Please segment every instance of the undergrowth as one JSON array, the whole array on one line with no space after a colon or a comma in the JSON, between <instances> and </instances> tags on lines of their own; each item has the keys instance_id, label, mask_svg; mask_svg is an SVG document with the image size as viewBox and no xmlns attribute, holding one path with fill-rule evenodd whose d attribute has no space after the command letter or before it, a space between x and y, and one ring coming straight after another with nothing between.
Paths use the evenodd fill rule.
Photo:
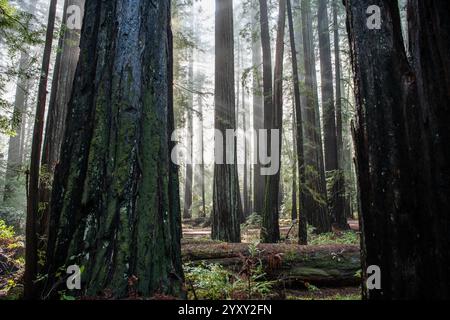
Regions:
<instances>
[{"instance_id":1,"label":"undergrowth","mask_svg":"<svg viewBox=\"0 0 450 320\"><path fill-rule=\"evenodd\" d=\"M208 300L249 299L265 299L272 291L273 282L265 280L265 274L262 263L259 257L260 253L256 244L249 246L249 257L241 256L242 267L239 273L235 273L230 271L218 264L203 262L197 265L190 263L184 264L184 269L189 300Z\"/></svg>"}]
</instances>

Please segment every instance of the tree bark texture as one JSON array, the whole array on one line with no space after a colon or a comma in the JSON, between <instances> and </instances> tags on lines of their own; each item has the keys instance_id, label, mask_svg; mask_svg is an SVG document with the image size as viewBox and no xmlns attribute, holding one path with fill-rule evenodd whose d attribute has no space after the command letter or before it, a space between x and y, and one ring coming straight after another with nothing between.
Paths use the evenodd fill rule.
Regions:
<instances>
[{"instance_id":1,"label":"tree bark texture","mask_svg":"<svg viewBox=\"0 0 450 320\"><path fill-rule=\"evenodd\" d=\"M168 0L155 2L123 0L86 2L84 24L81 37L81 51L68 111L67 128L61 152L61 160L56 170L50 209L50 230L47 251L46 268L48 275L43 292L43 298L53 297L61 283L60 269L75 264L84 267L81 294L91 296L106 294L119 298L127 296L129 290L134 290L140 295L148 297L155 293L179 296L183 279L180 251L181 223L177 168L170 158L171 149L176 145L170 140L174 128L172 76L173 68L173 53L170 19L171 6Z\"/></svg>"}]
</instances>

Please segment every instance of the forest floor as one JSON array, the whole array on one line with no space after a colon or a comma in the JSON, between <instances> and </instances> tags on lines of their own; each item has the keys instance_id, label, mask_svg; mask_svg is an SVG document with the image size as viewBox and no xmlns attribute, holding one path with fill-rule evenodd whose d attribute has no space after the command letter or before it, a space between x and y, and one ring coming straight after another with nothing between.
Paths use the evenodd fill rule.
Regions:
<instances>
[{"instance_id":1,"label":"forest floor","mask_svg":"<svg viewBox=\"0 0 450 320\"><path fill-rule=\"evenodd\" d=\"M277 244L258 245L260 232L258 219L250 218L248 222L241 227L242 244L232 244L210 241L211 230L202 219L185 220L183 227L182 253L185 264L188 291L190 299L265 299L304 300L361 300L361 289L359 285L359 226L357 220L349 220L351 231L334 231L327 234L317 235L309 228L309 246L298 246L297 229L290 220L280 220L281 241ZM336 255L341 255L344 261L353 259L354 264L347 269L335 261L328 264ZM242 283L251 282L256 279L250 289ZM272 272L274 262L280 270ZM249 261L253 270L248 270Z\"/></svg>"},{"instance_id":2,"label":"forest floor","mask_svg":"<svg viewBox=\"0 0 450 320\"><path fill-rule=\"evenodd\" d=\"M211 229L205 226L202 220L184 221L183 230L182 251L188 295L188 299L273 299L296 300L361 300L361 290L358 286L359 252L358 221L348 220L352 230L343 232L337 231L323 235L317 235L309 229L309 246L297 246L297 228L288 220L281 220L280 227L282 238L281 243L264 245L259 244L259 232L258 221L251 221L242 226L242 244L228 244L210 240ZM0 239L0 299L18 299L23 291L22 278L24 267L24 239L14 235L3 226L3 233ZM337 264L342 259L343 263Z\"/></svg>"}]
</instances>

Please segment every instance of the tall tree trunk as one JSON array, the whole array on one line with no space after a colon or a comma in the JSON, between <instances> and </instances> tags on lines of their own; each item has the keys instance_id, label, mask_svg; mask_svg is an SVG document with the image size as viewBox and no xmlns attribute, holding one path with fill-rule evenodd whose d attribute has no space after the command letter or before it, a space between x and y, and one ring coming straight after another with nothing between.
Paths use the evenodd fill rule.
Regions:
<instances>
[{"instance_id":1,"label":"tall tree trunk","mask_svg":"<svg viewBox=\"0 0 450 320\"><path fill-rule=\"evenodd\" d=\"M193 139L194 131L193 124L194 92L194 51L192 47L189 51L188 84L189 92L188 104L186 110L187 131L186 136L186 141L188 157L189 161L186 164L185 185L184 192L184 197L183 218L188 219L192 218L192 211L193 189L193 159L194 161L193 152ZM192 12L192 18L191 30L195 31L194 30L194 15Z\"/></svg>"},{"instance_id":2,"label":"tall tree trunk","mask_svg":"<svg viewBox=\"0 0 450 320\"><path fill-rule=\"evenodd\" d=\"M284 42L286 19L286 0L280 0L279 5L279 11L276 50L275 61L274 80L273 97L272 123L269 128L277 130L280 132L278 141L274 141L269 132L269 145L277 142L281 149L282 142L283 116L283 69L284 47ZM280 239L279 221L280 201L280 181L281 173L279 169L274 175L266 177L265 199L262 220L261 240L265 243L277 243ZM270 155L273 157L277 157L281 165L281 152L276 155Z\"/></svg>"},{"instance_id":3,"label":"tall tree trunk","mask_svg":"<svg viewBox=\"0 0 450 320\"><path fill-rule=\"evenodd\" d=\"M45 44L38 92L36 114L34 126L29 176L29 181L27 205L26 232L26 245L25 262L24 285L24 295L25 299L33 299L36 293L34 282L36 280L38 265L38 248L37 225L39 205L39 192L40 162L43 134L45 111L47 95L47 87L53 37L56 15L57 0L51 0L49 8L49 12Z\"/></svg>"},{"instance_id":4,"label":"tall tree trunk","mask_svg":"<svg viewBox=\"0 0 450 320\"><path fill-rule=\"evenodd\" d=\"M261 167L260 160L257 154L259 143L258 132L264 128L264 104L261 79L262 75L262 58L261 29L260 18L259 20L258 0L253 0L252 5L252 62L254 70L253 77L253 127L255 132L254 143L254 148L256 163L253 167L253 181L252 185L253 193L253 208L252 213L255 212L261 215L264 202L264 185L265 177L261 175Z\"/></svg>"},{"instance_id":5,"label":"tall tree trunk","mask_svg":"<svg viewBox=\"0 0 450 320\"><path fill-rule=\"evenodd\" d=\"M19 76L17 80L13 114L13 122L15 134L9 138L8 149L8 155L6 167L5 182L3 200L8 206L8 202L14 201L15 191L14 181L20 174L24 161L24 144L26 128L26 119L27 103L30 87L32 82L28 77L27 71L31 66L32 60L28 52L21 52L19 63ZM36 11L37 1L26 4L26 9L27 13L33 13Z\"/></svg>"},{"instance_id":6,"label":"tall tree trunk","mask_svg":"<svg viewBox=\"0 0 450 320\"><path fill-rule=\"evenodd\" d=\"M302 29L304 44L305 85L307 101L306 109L305 130L305 164L308 169L306 172L306 183L309 187L309 191L305 198L305 210L309 223L315 227L317 233L323 233L331 231L331 222L328 212L326 186L323 158L323 151L321 133L321 126L319 112L317 92L317 81L316 76L313 34L310 0L303 0L301 9L302 21Z\"/></svg>"},{"instance_id":7,"label":"tall tree trunk","mask_svg":"<svg viewBox=\"0 0 450 320\"><path fill-rule=\"evenodd\" d=\"M248 180L249 176L248 159L248 143L247 138L245 135L244 146L244 163L243 194L243 223L249 214L249 195ZM245 93L245 87L242 83L242 104L243 126L243 132L246 133L248 126L247 119L248 117L247 113L248 109L246 104Z\"/></svg>"},{"instance_id":8,"label":"tall tree trunk","mask_svg":"<svg viewBox=\"0 0 450 320\"><path fill-rule=\"evenodd\" d=\"M298 71L297 51L296 48L294 26L292 10L291 4L291 0L287 0L287 6L291 52L293 72L294 96L294 105L295 103L294 113L295 117L294 122L296 125L294 128L294 138L296 150L296 165L298 165L299 179L299 197L300 201L298 206L299 208L299 243L306 245L307 243L307 217L305 213L305 203L306 195L305 191L306 181L305 163L304 144L302 108L300 92L300 81ZM296 185L294 184L294 189L296 189Z\"/></svg>"},{"instance_id":9,"label":"tall tree trunk","mask_svg":"<svg viewBox=\"0 0 450 320\"><path fill-rule=\"evenodd\" d=\"M424 188L427 193L421 190L420 197L426 195L430 197L429 201L431 210L421 210L421 214L427 214L423 219L424 223L419 226L428 228L426 237L421 243L420 254L423 259L422 272L426 277L420 279L423 290L421 294L428 298L439 299L450 299L450 240L448 236L450 228L450 218L447 211L450 206L450 152L449 148L450 136L449 124L450 118L450 42L448 35L450 28L450 22L447 16L450 11L450 3L446 1L435 1L424 3L423 1L409 0L408 5L409 27L409 46L415 70L418 87L418 98L421 108L421 118L425 122L426 142L429 154L427 158L427 178L430 182Z\"/></svg>"},{"instance_id":10,"label":"tall tree trunk","mask_svg":"<svg viewBox=\"0 0 450 320\"><path fill-rule=\"evenodd\" d=\"M205 186L205 160L204 153L205 155L204 146L204 133L203 128L204 124L203 107L203 97L199 94L198 99L199 116L200 122L200 132L199 137L200 143L201 161L199 177L200 192L202 201L202 210L199 216L205 218L207 214L206 209Z\"/></svg>"},{"instance_id":11,"label":"tall tree trunk","mask_svg":"<svg viewBox=\"0 0 450 320\"><path fill-rule=\"evenodd\" d=\"M264 129L269 129L272 127L273 119L273 96L272 92L273 88L272 73L272 53L270 44L271 40L270 39L269 24L268 13L267 0L259 0L260 6L260 27L261 39L263 62L263 94L264 106L263 110L264 120L263 118Z\"/></svg>"},{"instance_id":12,"label":"tall tree trunk","mask_svg":"<svg viewBox=\"0 0 450 320\"><path fill-rule=\"evenodd\" d=\"M241 44L239 34L237 37L237 44L236 48L237 54L237 61L236 84L236 123L236 129L239 130L240 120L240 115L243 111L240 109L244 110L244 105L241 106L241 100L240 102L241 94L241 81L240 83L241 77L241 56L242 58L241 49ZM243 223L245 220L245 181L243 181L243 188L242 193L240 189L240 198L239 198L241 205L240 205L243 209L239 218L240 223ZM239 169L238 171L238 178L239 176ZM242 91L242 96L244 93Z\"/></svg>"},{"instance_id":13,"label":"tall tree trunk","mask_svg":"<svg viewBox=\"0 0 450 320\"><path fill-rule=\"evenodd\" d=\"M41 163L42 170L46 175L46 179L41 180L39 189L40 215L38 223L38 233L39 237L42 242L39 246L39 250L45 250L45 243L48 237L48 221L49 207L51 192L51 184L56 166L59 161L61 145L63 141L69 100L71 95L74 78L79 56L79 52L80 30L67 27L69 16L67 11L70 6L76 6L81 9L81 18L82 18L84 7L84 0L66 0L64 4L63 15L63 32L60 37L58 45L58 50L53 75L50 99L48 108L48 112Z\"/></svg>"},{"instance_id":14,"label":"tall tree trunk","mask_svg":"<svg viewBox=\"0 0 450 320\"><path fill-rule=\"evenodd\" d=\"M215 152L222 150L224 164L215 164L214 176L212 230L212 238L218 240L230 242L240 242L240 223L239 219L242 215L242 209L241 205L237 161L237 152L236 144L234 144L234 164L227 164L225 160L231 156L227 154L229 150L226 146L226 129L233 130L237 129L236 122L234 72L234 44L233 21L233 0L216 0L215 33L215 48L216 52L215 57L215 129L221 132L224 138L221 144L216 138Z\"/></svg>"},{"instance_id":15,"label":"tall tree trunk","mask_svg":"<svg viewBox=\"0 0 450 320\"><path fill-rule=\"evenodd\" d=\"M7 163L5 181L3 200L6 204L14 200L15 191L15 185L14 181L20 174L23 165L22 148L22 143L25 123L24 121L24 117L26 110L26 100L28 84L31 81L25 76L30 63L30 58L27 52L22 52L19 63L19 70L20 74L17 81L13 114L13 123L15 134L9 138Z\"/></svg>"},{"instance_id":16,"label":"tall tree trunk","mask_svg":"<svg viewBox=\"0 0 450 320\"><path fill-rule=\"evenodd\" d=\"M171 5L169 0L154 2L139 0L117 0L113 1L87 1L80 46L81 52L68 112L67 127L59 164L56 169L50 209L50 230L47 251L46 272L48 276L43 296L55 296L62 281L59 268L74 264L85 267L82 277L82 295L93 296L108 294L117 298L126 297L130 289L147 298L155 293L162 294L179 295L183 281L180 250L181 222L177 169L170 156L174 144L171 140L174 124L172 89L173 54L170 18ZM137 279L130 285L130 278Z\"/></svg>"},{"instance_id":17,"label":"tall tree trunk","mask_svg":"<svg viewBox=\"0 0 450 320\"><path fill-rule=\"evenodd\" d=\"M449 134L448 125L440 126L450 119L447 108L450 98L449 82L450 54L447 37L440 32L441 28L448 30L450 26L445 16L449 9L448 2L440 1L424 4L414 0L409 2L410 36L413 65L409 65L403 42L400 17L397 1L351 1L347 3L348 27L355 78L357 103L357 124L354 132L357 158L358 181L360 188L363 266L363 272L369 265L377 265L381 268L382 290L365 290L366 297L373 299L444 299L450 297L450 249L448 235L450 220L442 205L448 206L449 192L449 153L448 148ZM383 18L380 30L367 31L365 11L369 5L377 5ZM370 56L366 49L371 47Z\"/></svg>"},{"instance_id":18,"label":"tall tree trunk","mask_svg":"<svg viewBox=\"0 0 450 320\"><path fill-rule=\"evenodd\" d=\"M292 183L291 204L292 202L291 209L291 221L297 221L298 217L298 202L297 197L298 199L297 190L297 170L298 166L297 155L297 148L296 125L295 102L294 104L292 120L292 137L294 145L293 145L292 170Z\"/></svg>"},{"instance_id":19,"label":"tall tree trunk","mask_svg":"<svg viewBox=\"0 0 450 320\"><path fill-rule=\"evenodd\" d=\"M340 188L339 183L340 175L338 163L338 144L336 126L336 114L333 89L333 75L331 54L330 34L328 12L328 0L319 0L318 7L318 26L321 72L321 86L323 113L325 157L325 169L331 180L331 193L328 197L333 222L338 226L346 229L347 223L344 211L344 203L340 193Z\"/></svg>"},{"instance_id":20,"label":"tall tree trunk","mask_svg":"<svg viewBox=\"0 0 450 320\"><path fill-rule=\"evenodd\" d=\"M345 182L345 177L343 148L343 125L342 114L341 67L340 40L338 18L339 5L338 0L332 0L333 16L334 42L335 74L335 98L336 130L337 152L338 165L335 177L335 193L334 221L339 229L349 229L347 218L349 214L349 202L346 195Z\"/></svg>"}]
</instances>

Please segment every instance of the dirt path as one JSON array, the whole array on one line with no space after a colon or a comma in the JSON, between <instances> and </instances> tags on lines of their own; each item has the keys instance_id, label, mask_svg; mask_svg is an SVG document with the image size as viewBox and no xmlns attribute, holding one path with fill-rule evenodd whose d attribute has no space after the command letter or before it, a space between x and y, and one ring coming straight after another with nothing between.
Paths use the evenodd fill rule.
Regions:
<instances>
[{"instance_id":1,"label":"dirt path","mask_svg":"<svg viewBox=\"0 0 450 320\"><path fill-rule=\"evenodd\" d=\"M190 226L184 226L183 231L183 236L185 239L208 238L211 236L211 228L197 228ZM259 234L260 230L256 228L252 228L244 231L243 234L243 241L246 242L246 238L253 235L254 236ZM350 228L354 231L359 231L359 224L358 220L350 220L348 221ZM291 228L291 226L280 226L280 232L283 236L287 235ZM292 229L289 236L291 236L295 233Z\"/></svg>"}]
</instances>

